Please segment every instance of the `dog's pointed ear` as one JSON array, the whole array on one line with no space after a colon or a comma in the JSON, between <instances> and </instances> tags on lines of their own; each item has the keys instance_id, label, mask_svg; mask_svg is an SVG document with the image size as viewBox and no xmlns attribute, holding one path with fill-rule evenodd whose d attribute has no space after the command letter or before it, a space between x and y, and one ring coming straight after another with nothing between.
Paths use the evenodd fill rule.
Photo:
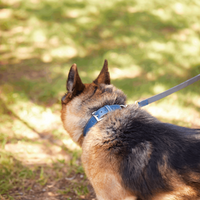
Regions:
<instances>
[{"instance_id":1,"label":"dog's pointed ear","mask_svg":"<svg viewBox=\"0 0 200 200\"><path fill-rule=\"evenodd\" d=\"M110 84L110 75L108 71L108 63L106 59L105 59L103 67L100 73L97 78L93 81L95 84L99 84L103 83L106 84Z\"/></svg>"},{"instance_id":2,"label":"dog's pointed ear","mask_svg":"<svg viewBox=\"0 0 200 200\"><path fill-rule=\"evenodd\" d=\"M66 87L67 91L73 95L74 96L75 96L80 93L84 90L85 86L82 82L79 76L78 71L76 64L73 64L70 69L68 76Z\"/></svg>"}]
</instances>

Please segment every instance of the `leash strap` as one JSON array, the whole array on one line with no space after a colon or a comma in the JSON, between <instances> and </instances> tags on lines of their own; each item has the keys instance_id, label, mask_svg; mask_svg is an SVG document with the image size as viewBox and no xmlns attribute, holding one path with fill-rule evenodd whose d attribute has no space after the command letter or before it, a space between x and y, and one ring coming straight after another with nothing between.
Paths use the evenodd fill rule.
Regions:
<instances>
[{"instance_id":1,"label":"leash strap","mask_svg":"<svg viewBox=\"0 0 200 200\"><path fill-rule=\"evenodd\" d=\"M92 116L86 125L84 129L83 134L85 136L91 127L95 125L97 122L101 121L103 116L107 114L109 112L119 109L121 109L121 107L126 107L122 105L121 106L119 105L107 105L103 107L92 113Z\"/></svg>"},{"instance_id":2,"label":"leash strap","mask_svg":"<svg viewBox=\"0 0 200 200\"><path fill-rule=\"evenodd\" d=\"M147 105L151 103L161 99L165 97L182 89L190 85L199 80L200 80L200 74L196 76L176 86L159 94L153 96L149 98L142 101L138 102L139 107L142 107Z\"/></svg>"}]
</instances>

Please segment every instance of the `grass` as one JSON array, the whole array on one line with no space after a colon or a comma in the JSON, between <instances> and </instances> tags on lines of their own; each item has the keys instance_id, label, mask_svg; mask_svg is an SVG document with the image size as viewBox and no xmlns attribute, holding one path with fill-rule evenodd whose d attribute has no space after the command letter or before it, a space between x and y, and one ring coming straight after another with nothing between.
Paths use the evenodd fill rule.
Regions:
<instances>
[{"instance_id":1,"label":"grass","mask_svg":"<svg viewBox=\"0 0 200 200\"><path fill-rule=\"evenodd\" d=\"M165 2L160 0L110 1L77 0L73 1L63 0L58 1L38 0L1 0L0 7L0 119L0 199L47 198L84 199L90 199L94 198L80 161L81 150L69 138L62 126L60 118L60 98L65 92L65 87L68 70L73 63L77 64L83 82L91 82L97 75L102 66L104 58L108 60L113 84L124 91L128 98L128 103L133 103L137 100L146 98L164 91L200 73L200 25L199 0L193 0L169 1ZM160 120L189 127L200 127L200 105L199 82L198 82L145 108Z\"/></svg>"}]
</instances>

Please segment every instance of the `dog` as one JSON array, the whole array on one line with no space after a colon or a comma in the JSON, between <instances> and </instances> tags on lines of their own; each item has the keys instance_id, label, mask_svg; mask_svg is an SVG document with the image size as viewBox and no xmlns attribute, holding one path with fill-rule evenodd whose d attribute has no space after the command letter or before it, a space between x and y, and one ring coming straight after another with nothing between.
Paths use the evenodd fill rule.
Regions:
<instances>
[{"instance_id":1,"label":"dog","mask_svg":"<svg viewBox=\"0 0 200 200\"><path fill-rule=\"evenodd\" d=\"M200 129L192 129L161 122L141 108L136 104L126 106L126 95L120 90L111 85L107 59L105 61L102 70L96 79L90 84L83 84L79 75L76 64L72 65L68 75L66 86L67 92L62 98L62 104L61 117L64 127L74 141L83 148L81 157L85 172L95 191L98 200L195 200L200 199L200 138L199 140Z\"/></svg>"}]
</instances>

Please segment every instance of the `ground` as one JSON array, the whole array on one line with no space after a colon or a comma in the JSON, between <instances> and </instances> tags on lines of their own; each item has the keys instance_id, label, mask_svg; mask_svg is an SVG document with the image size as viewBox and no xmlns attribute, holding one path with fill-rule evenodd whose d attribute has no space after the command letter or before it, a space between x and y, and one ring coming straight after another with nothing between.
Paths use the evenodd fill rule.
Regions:
<instances>
[{"instance_id":1,"label":"ground","mask_svg":"<svg viewBox=\"0 0 200 200\"><path fill-rule=\"evenodd\" d=\"M200 23L199 0L165 1L160 0L110 1L76 0L72 1L62 0L25 0L0 0L0 7L0 146L0 199L85 199L89 200L96 199L93 190L86 176L80 159L81 149L73 143L68 134L64 129L60 117L61 105L60 100L66 91L66 79L71 64L76 63L81 77L84 83L91 82L98 74L103 65L104 59L108 60L112 84L124 91L127 97L129 104L149 97L164 91L200 73ZM200 104L199 81L192 85L144 108L154 116L165 122L173 123L179 125L196 128L200 128Z\"/></svg>"}]
</instances>

